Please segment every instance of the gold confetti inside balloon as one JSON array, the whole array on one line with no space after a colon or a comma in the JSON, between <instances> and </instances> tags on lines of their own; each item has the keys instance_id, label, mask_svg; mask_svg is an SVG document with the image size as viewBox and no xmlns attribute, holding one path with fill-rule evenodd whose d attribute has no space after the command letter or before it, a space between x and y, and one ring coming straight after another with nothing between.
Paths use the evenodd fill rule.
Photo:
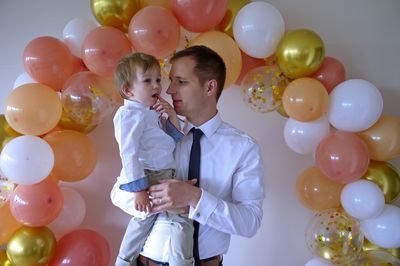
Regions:
<instances>
[{"instance_id":1,"label":"gold confetti inside balloon","mask_svg":"<svg viewBox=\"0 0 400 266\"><path fill-rule=\"evenodd\" d=\"M363 235L359 221L347 215L345 212L338 209L330 209L317 213L310 221L306 231L306 242L309 249L313 254L315 256L326 260L334 264L341 264L350 263L358 259L362 250L364 236Z\"/></svg>"},{"instance_id":2,"label":"gold confetti inside balloon","mask_svg":"<svg viewBox=\"0 0 400 266\"><path fill-rule=\"evenodd\" d=\"M277 109L281 106L283 92L289 82L287 78L281 73L277 67L273 66L261 66L251 70L246 74L241 83L241 86L245 103L254 111L262 113L265 113L273 111Z\"/></svg>"},{"instance_id":3,"label":"gold confetti inside balloon","mask_svg":"<svg viewBox=\"0 0 400 266\"><path fill-rule=\"evenodd\" d=\"M10 196L14 189L15 185L6 178L5 178L0 175L0 208L7 203L10 197Z\"/></svg>"}]
</instances>

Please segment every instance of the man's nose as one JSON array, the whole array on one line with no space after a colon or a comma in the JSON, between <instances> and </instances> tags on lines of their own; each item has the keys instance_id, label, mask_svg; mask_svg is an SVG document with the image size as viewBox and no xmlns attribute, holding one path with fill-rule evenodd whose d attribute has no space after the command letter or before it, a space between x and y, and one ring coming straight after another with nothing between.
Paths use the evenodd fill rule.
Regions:
<instances>
[{"instance_id":1,"label":"man's nose","mask_svg":"<svg viewBox=\"0 0 400 266\"><path fill-rule=\"evenodd\" d=\"M172 81L170 85L169 85L167 90L166 91L167 94L171 94L175 93L175 92L174 88L173 90Z\"/></svg>"}]
</instances>

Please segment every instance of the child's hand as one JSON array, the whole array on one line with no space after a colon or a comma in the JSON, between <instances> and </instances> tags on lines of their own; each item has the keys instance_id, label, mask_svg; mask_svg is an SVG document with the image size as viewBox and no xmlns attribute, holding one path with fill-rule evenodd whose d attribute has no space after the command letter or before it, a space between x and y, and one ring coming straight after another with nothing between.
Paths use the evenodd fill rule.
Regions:
<instances>
[{"instance_id":1,"label":"child's hand","mask_svg":"<svg viewBox=\"0 0 400 266\"><path fill-rule=\"evenodd\" d=\"M134 207L137 211L144 212L148 212L150 209L151 205L150 204L150 200L147 191L141 191L139 192L134 192Z\"/></svg>"},{"instance_id":2,"label":"child's hand","mask_svg":"<svg viewBox=\"0 0 400 266\"><path fill-rule=\"evenodd\" d=\"M178 129L180 129L180 126L178 117L175 110L174 109L166 100L161 97L159 97L159 101L153 106L153 109L158 112L163 114L163 113L167 114L168 118L173 125Z\"/></svg>"}]
</instances>

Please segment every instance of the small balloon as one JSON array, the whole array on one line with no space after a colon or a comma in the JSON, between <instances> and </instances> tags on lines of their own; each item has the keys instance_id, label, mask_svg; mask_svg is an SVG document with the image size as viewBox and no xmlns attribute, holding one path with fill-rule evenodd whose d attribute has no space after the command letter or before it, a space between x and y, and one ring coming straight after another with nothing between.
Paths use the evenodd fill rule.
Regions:
<instances>
[{"instance_id":1,"label":"small balloon","mask_svg":"<svg viewBox=\"0 0 400 266\"><path fill-rule=\"evenodd\" d=\"M345 80L345 69L342 63L337 59L332 57L326 56L323 61L319 69L311 76L314 78L320 81L325 87L328 93L330 93L334 88L336 86Z\"/></svg>"},{"instance_id":2,"label":"small balloon","mask_svg":"<svg viewBox=\"0 0 400 266\"><path fill-rule=\"evenodd\" d=\"M318 213L311 219L307 227L306 234L306 240L307 246L313 255L319 258L325 259L334 264L339 264L350 263L356 260L359 256L361 254L364 236L359 221L349 216L344 212L337 209L329 209Z\"/></svg>"}]
</instances>

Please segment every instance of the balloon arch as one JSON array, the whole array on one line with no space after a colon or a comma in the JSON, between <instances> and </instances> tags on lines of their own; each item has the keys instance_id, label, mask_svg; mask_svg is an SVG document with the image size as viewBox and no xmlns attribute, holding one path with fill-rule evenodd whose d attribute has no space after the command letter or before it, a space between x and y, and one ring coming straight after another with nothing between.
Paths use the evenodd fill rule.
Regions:
<instances>
[{"instance_id":1,"label":"balloon arch","mask_svg":"<svg viewBox=\"0 0 400 266\"><path fill-rule=\"evenodd\" d=\"M279 11L268 2L251 2L247 0L212 0L194 1L142 0L132 1L90 0L91 9L100 26L90 21L77 18L65 24L62 40L46 36L38 37L27 44L23 52L25 72L16 79L13 90L7 99L5 114L0 116L1 143L0 216L0 244L7 249L0 252L0 262L15 265L63 265L65 259L91 265L94 258L100 265L109 265L110 249L104 237L92 230L77 230L86 213L85 201L76 190L59 186L58 181L73 182L86 178L93 170L97 161L96 147L86 135L112 113L121 102L112 77L117 62L124 55L134 50L154 55L159 59L165 80L169 70L168 58L176 51L192 45L205 45L219 53L227 65L226 90L234 83L241 86L244 101L253 111L264 113L275 111L287 118L283 133L286 143L294 152L306 155L314 154L315 165L300 173L296 182L296 191L299 201L306 207L316 212L306 230L306 244L315 258L307 262L307 266L353 263L398 262L400 243L400 209L392 204L400 193L400 173L388 161L400 155L400 118L382 114L383 102L379 90L370 82L360 79L346 80L344 66L337 58L325 56L324 41L311 29L297 29L285 32L285 23ZM79 246L88 248L90 252L85 254Z\"/></svg>"}]
</instances>

